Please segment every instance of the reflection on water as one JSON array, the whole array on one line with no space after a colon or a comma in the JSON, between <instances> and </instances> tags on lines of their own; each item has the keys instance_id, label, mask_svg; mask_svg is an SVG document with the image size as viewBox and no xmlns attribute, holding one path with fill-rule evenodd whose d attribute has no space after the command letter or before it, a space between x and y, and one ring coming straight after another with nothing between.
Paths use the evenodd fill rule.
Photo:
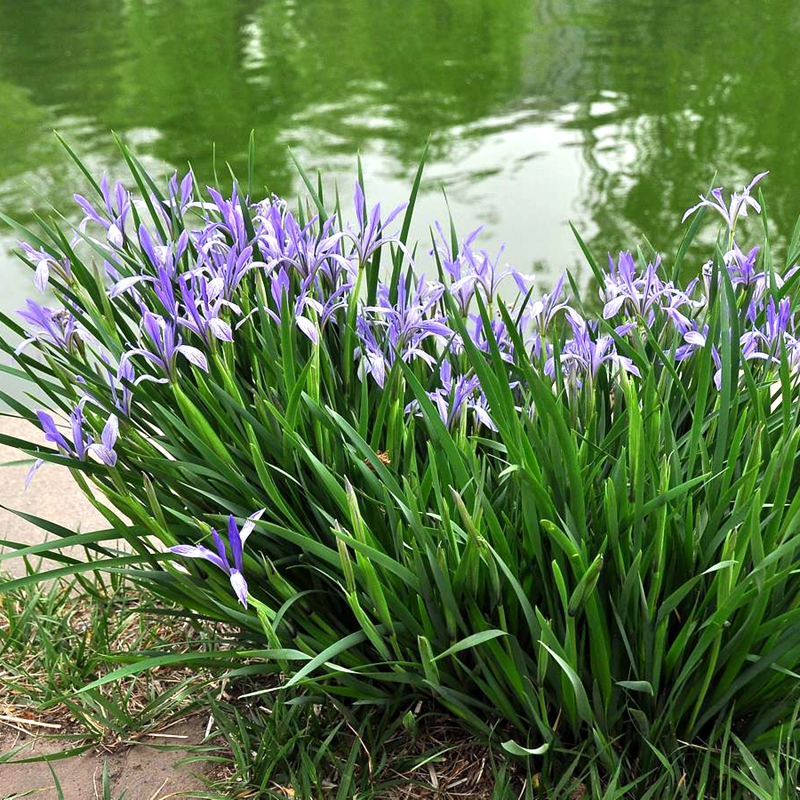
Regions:
<instances>
[{"instance_id":1,"label":"reflection on water","mask_svg":"<svg viewBox=\"0 0 800 800\"><path fill-rule=\"evenodd\" d=\"M0 208L22 217L66 205L79 179L50 135L56 127L96 171L123 172L108 131L113 128L133 144L147 166L159 172L191 162L201 178L212 178L211 146L242 173L249 131L257 132L259 183L280 194L298 189L287 147L293 147L303 162L351 190L356 151L362 152L370 197L390 203L404 201L424 142L431 136L431 155L419 218L427 221L445 214L442 185L461 231L483 223L487 247L506 243L506 258L520 268L553 273L580 261L566 222L572 219L599 253L635 245L644 232L657 248L668 250L680 235L680 213L717 173L720 182L741 183L758 170L770 168L770 216L785 235L800 209L800 150L795 143L800 124L800 52L790 45L800 31L800 4L793 0L735 4L723 0L351 0L73 0L69 2L0 0ZM0 299L4 311L19 304L27 286L4 253L0 265L12 284Z\"/></svg>"}]
</instances>

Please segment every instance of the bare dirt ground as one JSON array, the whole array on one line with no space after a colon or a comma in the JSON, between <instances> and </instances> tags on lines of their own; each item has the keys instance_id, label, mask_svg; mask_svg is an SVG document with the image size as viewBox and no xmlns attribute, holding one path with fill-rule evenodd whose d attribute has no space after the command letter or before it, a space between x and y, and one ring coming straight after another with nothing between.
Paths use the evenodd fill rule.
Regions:
<instances>
[{"instance_id":1,"label":"bare dirt ground","mask_svg":"<svg viewBox=\"0 0 800 800\"><path fill-rule=\"evenodd\" d=\"M202 741L206 719L195 717L169 729L172 739L161 739L157 745L140 744L108 754L103 754L90 750L83 754L51 763L66 800L91 800L102 797L102 778L104 762L107 769L112 798L117 798L125 792L125 800L162 800L186 797L192 792L202 792L204 785L198 774L203 772L203 765L198 763L176 766L176 762L188 754L179 750L180 745L196 745ZM32 796L41 800L58 800L54 780L46 762L0 765L0 798L7 800L35 792ZM10 730L0 735L0 752L23 747L15 759L56 753L68 746L48 739Z\"/></svg>"},{"instance_id":2,"label":"bare dirt ground","mask_svg":"<svg viewBox=\"0 0 800 800\"><path fill-rule=\"evenodd\" d=\"M125 800L155 800L186 797L188 792L201 791L204 785L198 775L204 771L204 765L197 763L181 766L174 765L188 754L174 747L198 744L202 739L207 719L194 717L168 729L168 733L175 738L151 739L158 747L142 743L107 754L91 750L78 756L51 761L66 800L91 800L102 797L101 783L104 761L107 765L113 798L118 798L126 789ZM29 466L0 466L0 505L44 518L74 530L95 530L106 526L105 521L80 492L67 470L47 464L37 473L28 489L23 486ZM13 764L0 762L0 800L31 795L42 800L54 800L58 797L52 775L46 763ZM37 729L5 720L0 716L0 755L18 747L24 748L13 758L18 760L36 755L53 754L73 747L33 733ZM42 541L45 535L41 529L0 508L0 538L32 544ZM27 438L33 434L42 442L44 438L23 421L0 416L0 431L14 437ZM2 564L5 571L16 577L26 572L21 560L12 558ZM0 445L0 465L25 457L11 448Z\"/></svg>"}]
</instances>

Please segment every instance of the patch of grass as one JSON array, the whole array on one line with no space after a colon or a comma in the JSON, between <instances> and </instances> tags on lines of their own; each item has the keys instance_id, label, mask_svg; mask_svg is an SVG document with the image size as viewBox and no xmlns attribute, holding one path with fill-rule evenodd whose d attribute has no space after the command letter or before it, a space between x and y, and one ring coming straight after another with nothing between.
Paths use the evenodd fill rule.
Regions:
<instances>
[{"instance_id":1,"label":"patch of grass","mask_svg":"<svg viewBox=\"0 0 800 800\"><path fill-rule=\"evenodd\" d=\"M277 692L267 702L233 698L213 705L216 729L224 739L231 758L219 760L226 767L220 771L218 787L237 797L375 798L504 797L506 789L522 790L526 777L525 766L508 758L502 751L465 730L458 721L432 707L424 708L419 702L412 708L388 707L380 711L345 707L333 697Z\"/></svg>"},{"instance_id":2,"label":"patch of grass","mask_svg":"<svg viewBox=\"0 0 800 800\"><path fill-rule=\"evenodd\" d=\"M210 670L160 667L111 682L89 692L74 692L116 666L120 653L128 660L187 652L211 640L210 632L224 642L225 632L172 615L170 609L115 573L27 586L0 596L0 726L24 734L38 734L61 740L74 756L94 747L107 752L142 741L185 750L184 745L169 739L170 725L196 712L209 717L209 738L202 745L191 747L181 763L212 764L208 791L190 795L203 800L229 797L322 800L373 798L377 800L431 800L435 798L552 800L697 799L697 786L705 785L708 797L772 800L793 799L800 777L800 755L792 744L794 721L785 744L765 760L757 758L729 728L718 737L726 743L725 749L684 744L643 789L643 782L625 783L576 751L559 753L563 769L557 781L538 772L531 761L511 755L501 746L505 737L499 728L488 739L469 732L462 722L428 702L391 703L381 708L349 704L315 689L282 690L276 678L265 688L263 680L243 677L222 680ZM106 769L97 780L97 797L113 799ZM13 748L0 755L0 764L22 756Z\"/></svg>"},{"instance_id":3,"label":"patch of grass","mask_svg":"<svg viewBox=\"0 0 800 800\"><path fill-rule=\"evenodd\" d=\"M216 731L226 744L215 759L218 765L213 784L225 797L319 800L366 800L431 800L441 798L477 800L693 800L795 800L800 789L800 752L790 736L766 761L755 756L729 728L719 732L723 747L681 744L671 756L637 780L626 780L620 771L610 774L597 759L587 758L584 749L557 753L562 768L556 778L537 771L532 760L510 756L498 740L472 736L456 718L420 704L410 708L388 706L381 711L356 707L346 708L333 697L275 692L267 702L228 695L224 702L211 702ZM794 719L789 730L798 729Z\"/></svg>"},{"instance_id":4,"label":"patch of grass","mask_svg":"<svg viewBox=\"0 0 800 800\"><path fill-rule=\"evenodd\" d=\"M76 691L118 666L120 658L157 652L191 652L209 641L220 642L212 626L204 626L176 613L118 575L95 573L92 579L74 577L46 583L31 584L8 593L0 591L0 724L22 731L56 735L110 751L138 740L156 741L161 733L167 741L170 725L203 707L205 695L216 679L208 670L183 667L159 667L83 692Z\"/></svg>"}]
</instances>

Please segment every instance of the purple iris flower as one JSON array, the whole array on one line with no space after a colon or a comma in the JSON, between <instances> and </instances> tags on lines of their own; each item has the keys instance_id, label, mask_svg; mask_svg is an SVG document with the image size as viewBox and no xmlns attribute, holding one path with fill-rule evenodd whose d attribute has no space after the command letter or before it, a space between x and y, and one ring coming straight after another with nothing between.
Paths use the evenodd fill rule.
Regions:
<instances>
[{"instance_id":1,"label":"purple iris flower","mask_svg":"<svg viewBox=\"0 0 800 800\"><path fill-rule=\"evenodd\" d=\"M46 342L63 351L70 352L82 341L90 341L94 339L79 325L76 318L72 312L66 309L51 309L40 305L31 300L26 300L27 309L17 311L18 315L29 325L38 330L28 331L29 335L15 350L15 354L20 354L31 342Z\"/></svg>"},{"instance_id":2,"label":"purple iris flower","mask_svg":"<svg viewBox=\"0 0 800 800\"><path fill-rule=\"evenodd\" d=\"M206 248L201 254L200 262L194 272L205 274L209 280L208 285L208 291L212 297L220 296L226 301L231 301L236 290L247 273L254 269L267 267L264 262L253 260L253 248L249 244L240 251L235 248L230 248L216 240L212 245Z\"/></svg>"},{"instance_id":3,"label":"purple iris flower","mask_svg":"<svg viewBox=\"0 0 800 800\"><path fill-rule=\"evenodd\" d=\"M747 316L751 322L755 323L759 310L763 308L762 301L769 288L773 276L765 271L757 271L756 265L760 248L756 245L746 255L741 249L738 244L734 241L730 250L726 253L724 258L726 267L732 283L736 287L753 290L747 310ZM788 270L784 276L774 274L774 280L775 288L781 288L788 279L798 271L796 266Z\"/></svg>"},{"instance_id":4,"label":"purple iris flower","mask_svg":"<svg viewBox=\"0 0 800 800\"><path fill-rule=\"evenodd\" d=\"M722 384L722 366L721 357L717 346L713 343L709 343L708 338L709 329L706 324L702 330L696 328L685 333L683 338L685 343L683 346L677 348L675 355L676 361L682 361L687 359L693 355L698 350L706 347L710 344L712 359L716 368L713 378L715 387L719 390Z\"/></svg>"},{"instance_id":5,"label":"purple iris flower","mask_svg":"<svg viewBox=\"0 0 800 800\"><path fill-rule=\"evenodd\" d=\"M269 264L275 265L291 259L297 234L290 236L288 230L299 231L301 236L305 234L305 229L301 228L290 211L285 200L274 195L255 205L253 220L256 232L256 241L260 250Z\"/></svg>"},{"instance_id":6,"label":"purple iris flower","mask_svg":"<svg viewBox=\"0 0 800 800\"><path fill-rule=\"evenodd\" d=\"M197 274L190 280L190 276L182 275L178 278L185 314L177 318L178 324L190 330L203 339L206 345L210 345L212 337L222 341L233 342L233 335L231 325L220 317L222 310L227 307L237 314L242 313L238 306L224 300L220 293L214 296L209 291L208 281L203 275Z\"/></svg>"},{"instance_id":7,"label":"purple iris flower","mask_svg":"<svg viewBox=\"0 0 800 800\"><path fill-rule=\"evenodd\" d=\"M749 331L742 335L739 341L741 357L745 360L757 360L766 362L779 363L779 359L774 355L782 338L792 351L798 342L786 332L789 323L788 316L781 310L768 322L765 330ZM720 353L716 345L708 342L708 326L704 326L703 330L691 330L684 335L685 345L676 350L676 360L685 360L702 348L710 346L712 358L716 368L713 378L715 387L719 390L722 384L722 365ZM766 352L758 346L763 343L767 345Z\"/></svg>"},{"instance_id":8,"label":"purple iris flower","mask_svg":"<svg viewBox=\"0 0 800 800\"><path fill-rule=\"evenodd\" d=\"M752 296L747 311L747 316L752 323L755 323L759 313L764 307L764 299L774 278L774 288L778 289L782 288L787 280L800 270L800 266L793 266L782 276L776 273L772 275L765 273L756 276L753 282L753 289Z\"/></svg>"},{"instance_id":9,"label":"purple iris flower","mask_svg":"<svg viewBox=\"0 0 800 800\"><path fill-rule=\"evenodd\" d=\"M771 353L769 347L766 352L761 348L762 342L762 333L759 331L748 331L740 337L741 358L749 361L756 360L776 364L780 364L780 359ZM788 353L792 354L796 346L796 340L787 336L785 340L788 348ZM720 382L717 388L719 389L721 385L721 370L720 372Z\"/></svg>"},{"instance_id":10,"label":"purple iris flower","mask_svg":"<svg viewBox=\"0 0 800 800\"><path fill-rule=\"evenodd\" d=\"M551 292L544 294L541 299L531 304L527 311L535 326L539 335L544 338L548 332L551 325L560 312L577 320L581 319L576 311L570 307L563 297L563 290L566 277L566 273L562 273Z\"/></svg>"},{"instance_id":11,"label":"purple iris flower","mask_svg":"<svg viewBox=\"0 0 800 800\"><path fill-rule=\"evenodd\" d=\"M475 229L461 242L458 253L453 257L448 239L438 222L436 226L441 241L435 243L435 251L443 268L452 280L447 289L457 302L462 314L467 314L476 290L481 288L488 303L493 302L502 281L508 277L513 277L521 293L527 294L529 284L532 280L532 276L525 276L510 267L500 271L497 266L505 247L501 247L493 262L485 250L476 252L473 245L482 228Z\"/></svg>"},{"instance_id":12,"label":"purple iris flower","mask_svg":"<svg viewBox=\"0 0 800 800\"><path fill-rule=\"evenodd\" d=\"M72 443L58 430L52 415L40 409L36 413L47 440L54 444L61 453L83 462L90 455L109 467L115 467L117 460L117 455L114 449L118 436L118 421L116 415L109 416L103 429L100 442L94 442L92 434L85 430L85 420L81 402L70 415L70 424L72 435ZM34 475L45 462L41 459L37 459L31 468L26 478L25 485L29 485Z\"/></svg>"},{"instance_id":13,"label":"purple iris flower","mask_svg":"<svg viewBox=\"0 0 800 800\"><path fill-rule=\"evenodd\" d=\"M560 356L562 367L567 375L575 381L576 385L580 387L582 376L594 380L602 364L609 364L634 375L640 378L640 372L631 359L618 354L612 337L607 335L593 339L590 324L567 317L573 331L573 338L566 342ZM545 372L552 377L555 373L555 359L551 356L545 366Z\"/></svg>"},{"instance_id":14,"label":"purple iris flower","mask_svg":"<svg viewBox=\"0 0 800 800\"><path fill-rule=\"evenodd\" d=\"M207 210L216 210L222 219L218 222L211 222L211 228L222 232L228 239L233 250L241 253L249 244L237 185L234 184L230 200L226 200L218 191L211 187L206 188L214 204L203 204Z\"/></svg>"},{"instance_id":15,"label":"purple iris flower","mask_svg":"<svg viewBox=\"0 0 800 800\"><path fill-rule=\"evenodd\" d=\"M759 349L759 339L751 330L740 337L741 357L745 360L759 360L767 362L780 363L778 359Z\"/></svg>"},{"instance_id":16,"label":"purple iris flower","mask_svg":"<svg viewBox=\"0 0 800 800\"><path fill-rule=\"evenodd\" d=\"M756 273L756 264L760 246L753 247L746 256L735 241L730 251L725 254L725 261L731 281L734 286L742 286L747 288L764 282L765 273Z\"/></svg>"},{"instance_id":17,"label":"purple iris flower","mask_svg":"<svg viewBox=\"0 0 800 800\"><path fill-rule=\"evenodd\" d=\"M168 322L163 318L145 309L143 313L142 329L150 343L152 349L134 348L126 352L120 360L120 364L125 363L134 356L139 356L156 365L165 373L166 378L157 378L151 375L143 375L136 379L135 384L148 380L163 383L173 380L176 374L177 355L181 355L193 365L207 372L208 368L206 357L199 349L182 343L174 322Z\"/></svg>"},{"instance_id":18,"label":"purple iris flower","mask_svg":"<svg viewBox=\"0 0 800 800\"><path fill-rule=\"evenodd\" d=\"M48 284L51 272L54 271L67 281L71 280L72 274L70 261L66 258L58 259L43 249L37 250L26 242L18 242L24 255L35 267L34 278L34 285L40 292L44 292Z\"/></svg>"},{"instance_id":19,"label":"purple iris flower","mask_svg":"<svg viewBox=\"0 0 800 800\"><path fill-rule=\"evenodd\" d=\"M303 256L312 245L306 242L306 238L315 238L314 225L319 220L316 216L302 228L295 219L284 200L274 196L270 199L263 201L256 206L253 224L257 224L256 238L259 249L264 256L269 270L282 266L304 270L306 260ZM312 257L312 262L317 260Z\"/></svg>"},{"instance_id":20,"label":"purple iris flower","mask_svg":"<svg viewBox=\"0 0 800 800\"><path fill-rule=\"evenodd\" d=\"M155 271L155 275L143 273L119 279L109 291L109 297L114 298L128 291L141 282L148 282L153 284L154 291L168 314L174 316L176 311L173 281L177 274L177 265L189 245L189 233L185 229L174 244L156 244L146 227L142 224L139 229L139 238L142 250Z\"/></svg>"},{"instance_id":21,"label":"purple iris flower","mask_svg":"<svg viewBox=\"0 0 800 800\"><path fill-rule=\"evenodd\" d=\"M132 364L128 361L124 361L115 370L106 352L100 352L100 359L103 364L103 373L111 396L112 404L124 417L130 417L130 413L132 398L132 391L131 387L134 382L135 374ZM87 382L84 376L77 376L76 381L84 388L85 394L80 403L91 402L101 407L103 406L94 395L86 389Z\"/></svg>"},{"instance_id":22,"label":"purple iris flower","mask_svg":"<svg viewBox=\"0 0 800 800\"><path fill-rule=\"evenodd\" d=\"M406 207L407 203L402 204L393 210L385 220L381 221L381 207L379 203L368 213L366 209L365 196L358 180L355 185L354 204L359 227L357 231L349 230L344 234L352 241L359 266L366 264L375 252L385 245L391 243L402 250L410 260L410 255L405 247L400 241L398 235L388 235L383 232Z\"/></svg>"},{"instance_id":23,"label":"purple iris flower","mask_svg":"<svg viewBox=\"0 0 800 800\"><path fill-rule=\"evenodd\" d=\"M470 258L468 254L483 227L478 227L473 231L461 242L458 253L453 257L450 245L441 225L437 222L435 226L442 242L436 242L435 249L430 254L437 253L443 268L448 274L451 280L448 290L457 302L463 315L467 313L474 293L474 285L462 282L469 272Z\"/></svg>"},{"instance_id":24,"label":"purple iris flower","mask_svg":"<svg viewBox=\"0 0 800 800\"><path fill-rule=\"evenodd\" d=\"M449 428L458 422L466 412L471 411L479 423L494 431L498 430L488 413L488 403L482 391L477 376L468 377L464 375L454 376L449 360L443 360L439 372L441 386L427 395L435 405L444 424ZM418 411L419 407L418 401L414 401L405 408L406 413Z\"/></svg>"},{"instance_id":25,"label":"purple iris flower","mask_svg":"<svg viewBox=\"0 0 800 800\"><path fill-rule=\"evenodd\" d=\"M278 312L274 312L270 309L265 309L266 313L279 325L281 324L281 313L285 302L291 310L292 319L299 329L316 345L319 341L319 334L317 325L312 317L314 314L318 318L323 312L323 305L310 296L310 288L314 278L313 274L305 278L295 299L291 301L291 282L288 274L282 266L278 271L274 271L271 276L271 293ZM307 316L308 310L313 312L312 316Z\"/></svg>"},{"instance_id":26,"label":"purple iris flower","mask_svg":"<svg viewBox=\"0 0 800 800\"><path fill-rule=\"evenodd\" d=\"M676 354L676 359L680 361L685 359L694 353L697 349L706 347L708 343L708 327L707 325L701 330L691 330L684 334L684 340L686 344L686 348L679 348ZM714 345L715 355L719 356Z\"/></svg>"},{"instance_id":27,"label":"purple iris flower","mask_svg":"<svg viewBox=\"0 0 800 800\"><path fill-rule=\"evenodd\" d=\"M794 319L791 310L791 301L787 296L779 301L777 309L773 298L770 298L765 310L765 321L762 327L746 332L741 338L743 357L749 359L762 359L779 363L778 356L784 343L792 351L797 347L797 341L793 334Z\"/></svg>"},{"instance_id":28,"label":"purple iris flower","mask_svg":"<svg viewBox=\"0 0 800 800\"><path fill-rule=\"evenodd\" d=\"M168 183L168 189L169 199L164 202L164 207L157 203L155 207L159 209L167 222L171 222L171 210L174 209L182 216L192 201L194 186L194 173L190 170L179 183L178 180L177 172L174 172Z\"/></svg>"},{"instance_id":29,"label":"purple iris flower","mask_svg":"<svg viewBox=\"0 0 800 800\"><path fill-rule=\"evenodd\" d=\"M634 315L647 320L647 324L652 326L655 320L655 312L664 297L672 295L676 291L671 283L664 283L657 274L660 263L660 255L654 264L648 264L642 275L638 275L633 257L629 252L621 252L616 264L609 253L609 271L606 276L605 293L608 299L603 310L603 317L608 320L626 307L632 311Z\"/></svg>"},{"instance_id":30,"label":"purple iris flower","mask_svg":"<svg viewBox=\"0 0 800 800\"><path fill-rule=\"evenodd\" d=\"M168 318L175 318L178 314L178 305L175 294L174 283L167 270L164 266L159 266L157 276L145 275L132 276L118 281L109 291L109 297L114 298L129 290L137 283L146 282L150 283L154 292Z\"/></svg>"},{"instance_id":31,"label":"purple iris flower","mask_svg":"<svg viewBox=\"0 0 800 800\"><path fill-rule=\"evenodd\" d=\"M693 307L693 301L686 295L682 293L675 293L670 299L668 303L662 306L662 309L675 329L682 336L692 329L693 324L690 318L685 314L683 310L687 303Z\"/></svg>"},{"instance_id":32,"label":"purple iris flower","mask_svg":"<svg viewBox=\"0 0 800 800\"><path fill-rule=\"evenodd\" d=\"M132 397L132 390L131 386L135 383L135 372L130 360L120 362L115 373L108 365L106 371L106 378L108 382L112 398L112 403L117 410L126 417L130 417Z\"/></svg>"},{"instance_id":33,"label":"purple iris flower","mask_svg":"<svg viewBox=\"0 0 800 800\"><path fill-rule=\"evenodd\" d=\"M335 314L339 310L347 307L349 294L353 289L354 283L348 282L341 285L329 293L322 306L322 313L320 316L320 327L323 327L328 321L337 322Z\"/></svg>"},{"instance_id":34,"label":"purple iris flower","mask_svg":"<svg viewBox=\"0 0 800 800\"><path fill-rule=\"evenodd\" d=\"M682 218L682 222L702 207L708 207L720 214L723 218L731 234L735 229L738 218L747 216L748 207L754 209L756 213L760 213L761 208L756 199L751 196L751 192L759 181L761 181L769 172L763 172L756 175L747 186L743 188L742 193L732 193L729 205L725 202L721 187L716 188L711 191L712 200L700 194L700 202L686 211Z\"/></svg>"},{"instance_id":35,"label":"purple iris flower","mask_svg":"<svg viewBox=\"0 0 800 800\"><path fill-rule=\"evenodd\" d=\"M386 356L377 341L373 328L362 315L356 318L356 326L357 334L360 344L354 352L354 357L359 359L359 366L362 371L362 381L364 375L371 375L380 388L384 388L386 375L392 363Z\"/></svg>"},{"instance_id":36,"label":"purple iris flower","mask_svg":"<svg viewBox=\"0 0 800 800\"><path fill-rule=\"evenodd\" d=\"M225 545L215 529L211 528L211 534L215 544L217 553L202 545L178 545L170 548L171 552L186 557L206 560L216 566L228 575L235 594L240 603L247 609L248 587L243 574L243 549L247 539L253 531L256 523L266 510L262 509L249 516L240 531L233 515L229 516L228 531L228 541L233 562L232 566L228 557Z\"/></svg>"},{"instance_id":37,"label":"purple iris flower","mask_svg":"<svg viewBox=\"0 0 800 800\"><path fill-rule=\"evenodd\" d=\"M696 321L692 321L690 329L683 332L683 336L684 344L678 347L675 352L675 361L684 361L693 355L698 348L705 347L709 330L708 325L704 325L701 330Z\"/></svg>"},{"instance_id":38,"label":"purple iris flower","mask_svg":"<svg viewBox=\"0 0 800 800\"><path fill-rule=\"evenodd\" d=\"M532 360L545 361L551 357L553 350L551 344L538 333L534 333L526 339L526 344L529 350L530 354Z\"/></svg>"},{"instance_id":39,"label":"purple iris flower","mask_svg":"<svg viewBox=\"0 0 800 800\"><path fill-rule=\"evenodd\" d=\"M331 217L322 226L319 234L314 230L319 217L312 218L302 229L291 214L287 212L283 218L282 237L268 233L262 228L260 241L266 245L264 252L268 253L267 268L291 267L304 279L314 275L320 271L328 278L328 282L334 285L342 273L350 274L354 271L350 262L341 255L340 243L345 234L341 232L331 232L336 218Z\"/></svg>"},{"instance_id":40,"label":"purple iris flower","mask_svg":"<svg viewBox=\"0 0 800 800\"><path fill-rule=\"evenodd\" d=\"M789 332L789 326L792 321L791 302L788 297L784 297L779 302L777 308L774 299L770 298L766 310L766 321L763 331L764 341L773 349L777 348L781 339L785 338Z\"/></svg>"},{"instance_id":41,"label":"purple iris flower","mask_svg":"<svg viewBox=\"0 0 800 800\"><path fill-rule=\"evenodd\" d=\"M467 268L465 274L451 285L450 289L457 297L462 294L467 298L467 305L478 288L482 289L484 296L488 303L493 302L501 282L506 278L514 275L517 280L518 285L524 278L509 267L503 270L499 270L498 265L505 247L501 247L496 257L493 261L485 250L476 253L470 249L466 249L464 255Z\"/></svg>"},{"instance_id":42,"label":"purple iris flower","mask_svg":"<svg viewBox=\"0 0 800 800\"><path fill-rule=\"evenodd\" d=\"M108 243L119 248L123 247L125 240L125 225L126 219L131 209L131 195L118 180L115 184L113 191L109 188L105 174L99 183L105 206L105 210L102 216L86 198L78 194L74 194L74 199L84 212L85 216L78 227L84 233L89 222L94 222L103 227L106 233Z\"/></svg>"},{"instance_id":43,"label":"purple iris flower","mask_svg":"<svg viewBox=\"0 0 800 800\"><path fill-rule=\"evenodd\" d=\"M257 238L259 247L263 252L280 253L287 247L288 237L285 231L287 224L286 220L291 216L293 224L297 224L288 208L286 201L273 194L270 198L266 198L255 205L253 215L254 223L257 227Z\"/></svg>"},{"instance_id":44,"label":"purple iris flower","mask_svg":"<svg viewBox=\"0 0 800 800\"><path fill-rule=\"evenodd\" d=\"M407 280L405 275L401 274L399 279L396 304L391 304L389 288L383 284L378 287L377 297L378 305L365 308L365 311L378 315L375 323L385 327L386 337L392 351L398 351L405 362L419 357L431 366L436 363L436 359L420 347L423 341L432 337L442 340L448 340L453 336L453 332L445 323L445 318L441 316L428 317L444 291L444 287L440 283L427 281L424 275L420 277L413 291L409 293L406 288Z\"/></svg>"},{"instance_id":45,"label":"purple iris flower","mask_svg":"<svg viewBox=\"0 0 800 800\"><path fill-rule=\"evenodd\" d=\"M169 318L174 319L178 314L178 303L176 299L174 284L167 271L164 267L160 267L156 278L153 282L153 290L161 305Z\"/></svg>"},{"instance_id":46,"label":"purple iris flower","mask_svg":"<svg viewBox=\"0 0 800 800\"><path fill-rule=\"evenodd\" d=\"M513 362L514 358L514 351L513 342L503 321L497 317L490 320L490 331L487 331L482 315L476 314L470 314L469 319L472 323L472 328L467 329L473 342L478 349L487 353L491 352L490 340L494 340L498 348L501 357L504 361ZM453 352L461 352L463 348L463 343L457 335L453 340Z\"/></svg>"}]
</instances>

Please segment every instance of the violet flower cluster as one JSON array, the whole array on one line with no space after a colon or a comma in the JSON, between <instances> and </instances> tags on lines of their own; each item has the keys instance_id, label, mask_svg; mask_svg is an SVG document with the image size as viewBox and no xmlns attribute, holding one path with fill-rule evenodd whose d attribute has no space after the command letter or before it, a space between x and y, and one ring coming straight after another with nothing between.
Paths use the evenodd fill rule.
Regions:
<instances>
[{"instance_id":1,"label":"violet flower cluster","mask_svg":"<svg viewBox=\"0 0 800 800\"><path fill-rule=\"evenodd\" d=\"M761 208L750 192L766 173L761 173L727 202L720 188L686 212L686 217L707 206L721 215L727 232L723 265L706 264L686 286L668 279L661 259L639 264L627 251L610 260L600 287L601 311L594 319L579 312L582 305L568 297L564 274L546 294L532 292L533 281L478 247L479 229L454 246L439 228L426 275L396 230L403 205L383 216L379 205L368 209L361 185L355 184L354 223L344 224L341 215L300 219L276 196L253 202L235 186L229 198L210 188L203 198L192 174L171 178L166 199L149 198L157 218L149 223L124 185L102 181L97 205L81 195L75 198L84 215L74 241L90 240L93 252L103 252L108 300L134 331L118 354L105 351L88 331L91 327L72 304L53 310L30 301L20 315L29 332L20 349L34 344L82 359L109 390L102 399L82 388L83 397L71 416L72 442L65 439L48 413L38 412L46 437L64 455L83 461L89 454L111 467L124 443L124 426L135 414L138 386L147 381L170 384L192 379L192 371L210 373L213 357L236 345L244 325L274 325L278 342L287 325L299 331L298 346L329 349L333 362L349 340L355 375L371 390L399 392L407 416L422 413L402 380L389 383L400 361L417 371L444 425L454 430L491 435L497 428L490 404L465 353L469 344L484 352L498 352L509 368L509 381L522 413L534 413L512 364L524 360L572 400L596 385L602 374L611 384L623 375L640 376L635 355L652 338L681 370L702 352L711 351L717 388L723 380L718 327L711 324L711 298L725 269L736 296L742 360L764 370L776 369L785 355L795 370L800 363L795 317L780 289L797 268L780 277L764 269L759 248L743 249L736 239L739 219ZM232 565L215 531L216 552L200 546L172 548L180 555L205 559L227 573L239 600L246 604L246 584L242 575L242 546L257 517L253 516L239 533L232 519L228 531ZM23 243L23 257L33 269L36 287L74 284L70 261ZM117 415L108 418L99 441L89 432L96 415L83 416L87 402L94 408L115 408L124 422L118 442ZM367 287L381 255L381 279L369 294Z\"/></svg>"},{"instance_id":2,"label":"violet flower cluster","mask_svg":"<svg viewBox=\"0 0 800 800\"><path fill-rule=\"evenodd\" d=\"M43 410L38 410L37 415L46 440L54 444L59 452L77 461L86 461L90 455L108 467L115 467L117 460L117 454L114 449L118 435L118 418L114 415L109 416L102 431L100 442L95 442L91 433L87 430L83 410L83 403L79 403L70 416L71 441L59 430L53 417ZM26 488L34 475L45 462L41 459L37 459L32 466L26 478Z\"/></svg>"}]
</instances>

